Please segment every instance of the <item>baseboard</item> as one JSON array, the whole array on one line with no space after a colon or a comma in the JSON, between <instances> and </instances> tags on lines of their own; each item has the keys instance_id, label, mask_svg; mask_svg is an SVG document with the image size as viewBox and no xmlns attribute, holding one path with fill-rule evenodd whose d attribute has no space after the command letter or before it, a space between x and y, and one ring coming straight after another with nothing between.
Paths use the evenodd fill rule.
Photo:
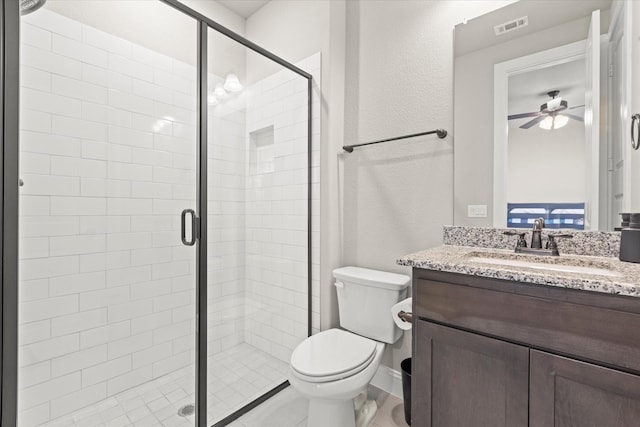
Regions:
<instances>
[{"instance_id":1,"label":"baseboard","mask_svg":"<svg viewBox=\"0 0 640 427\"><path fill-rule=\"evenodd\" d=\"M390 394L402 399L402 384L401 373L389 367L382 365L380 365L374 377L371 382L372 385Z\"/></svg>"}]
</instances>

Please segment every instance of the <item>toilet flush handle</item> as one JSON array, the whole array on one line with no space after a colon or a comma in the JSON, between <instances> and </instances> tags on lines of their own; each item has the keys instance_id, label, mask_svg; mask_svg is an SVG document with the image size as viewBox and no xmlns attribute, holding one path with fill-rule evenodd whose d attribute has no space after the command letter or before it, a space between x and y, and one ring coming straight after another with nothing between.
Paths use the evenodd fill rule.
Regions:
<instances>
[{"instance_id":1,"label":"toilet flush handle","mask_svg":"<svg viewBox=\"0 0 640 427\"><path fill-rule=\"evenodd\" d=\"M336 288L341 288L341 289L345 287L344 283L340 281L335 281L334 285L335 285Z\"/></svg>"}]
</instances>

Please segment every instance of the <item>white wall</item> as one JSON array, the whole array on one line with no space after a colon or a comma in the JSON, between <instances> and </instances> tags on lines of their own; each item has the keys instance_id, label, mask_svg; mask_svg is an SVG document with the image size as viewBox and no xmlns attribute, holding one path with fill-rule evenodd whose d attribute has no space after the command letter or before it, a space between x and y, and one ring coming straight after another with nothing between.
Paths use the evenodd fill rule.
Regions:
<instances>
[{"instance_id":1,"label":"white wall","mask_svg":"<svg viewBox=\"0 0 640 427\"><path fill-rule=\"evenodd\" d=\"M233 348L245 340L245 318L246 218L245 214L246 206L245 195L247 166L246 161L245 133L246 121L246 90L234 94L209 109L208 136L208 263L208 306L208 343L207 352L209 357ZM221 77L209 74L212 89L220 81ZM213 369L209 369L210 375L214 375Z\"/></svg>"},{"instance_id":2,"label":"white wall","mask_svg":"<svg viewBox=\"0 0 640 427\"><path fill-rule=\"evenodd\" d=\"M209 146L209 225L208 352L209 356L226 351L243 342L250 344L279 359L288 362L292 350L307 334L307 126L307 79L282 68L210 107ZM320 57L316 55L297 64L305 69L319 75ZM319 129L313 140L315 157L317 157ZM313 178L317 184L319 174L315 165ZM319 98L315 96L315 108L319 107ZM314 194L316 203L320 195ZM221 79L212 75L213 81Z\"/></svg>"},{"instance_id":3,"label":"white wall","mask_svg":"<svg viewBox=\"0 0 640 427\"><path fill-rule=\"evenodd\" d=\"M302 1L294 0L272 0L247 19L246 26L246 37L268 50L292 63L299 61L321 51L325 45L328 34L329 8L329 2L321 0ZM258 56L248 58L249 81L253 81L272 74L280 69L281 65L260 63L257 67L252 62L259 61Z\"/></svg>"},{"instance_id":4,"label":"white wall","mask_svg":"<svg viewBox=\"0 0 640 427\"><path fill-rule=\"evenodd\" d=\"M287 363L294 348L307 337L308 313L307 211L308 137L307 79L288 70L281 70L247 87L248 101L246 130L247 140L244 145L248 153L248 171L246 189L246 342ZM320 54L295 63L301 68L317 76L314 80L313 108L317 110L320 104L319 94ZM316 188L319 183L319 113L313 120L312 156L316 161L312 171L312 183ZM319 194L316 190L313 196L313 217L317 222ZM316 272L318 265L318 242L315 242L314 263ZM316 295L312 306L317 319L319 302Z\"/></svg>"},{"instance_id":5,"label":"white wall","mask_svg":"<svg viewBox=\"0 0 640 427\"><path fill-rule=\"evenodd\" d=\"M194 19L157 0L128 0L124 1L104 0L49 0L45 8L90 26L195 66L197 44L197 25ZM181 0L185 5L192 8L237 33L243 35L245 30L245 19L215 1L205 0ZM228 72L223 67L229 64L239 64L244 62L244 49L228 37L219 37L212 41L211 47L220 55L222 53L228 61L214 63L210 71L223 76ZM45 18L38 14L34 14L28 19L39 22Z\"/></svg>"},{"instance_id":6,"label":"white wall","mask_svg":"<svg viewBox=\"0 0 640 427\"><path fill-rule=\"evenodd\" d=\"M314 114L320 114L320 154L319 163L321 184L314 187L314 194L321 194L322 204L314 204L314 210L322 212L313 224L314 262L318 262L319 267L314 269L314 315L312 324L315 331L335 325L337 321L337 309L331 271L341 265L341 225L339 221L341 210L339 196L337 151L343 145L344 65L345 2L318 0L301 1L289 0L272 0L247 20L246 37L266 49L294 63L317 52L321 53L321 77L322 81L320 107L316 108ZM268 73L267 69L259 73Z\"/></svg>"},{"instance_id":7,"label":"white wall","mask_svg":"<svg viewBox=\"0 0 640 427\"><path fill-rule=\"evenodd\" d=\"M551 203L574 202L585 203L586 199L585 172L584 123L570 119L565 127L551 131L542 129L538 125L528 129L510 128L507 147L508 157L506 183L507 203ZM473 186L472 181L467 184Z\"/></svg>"}]
</instances>

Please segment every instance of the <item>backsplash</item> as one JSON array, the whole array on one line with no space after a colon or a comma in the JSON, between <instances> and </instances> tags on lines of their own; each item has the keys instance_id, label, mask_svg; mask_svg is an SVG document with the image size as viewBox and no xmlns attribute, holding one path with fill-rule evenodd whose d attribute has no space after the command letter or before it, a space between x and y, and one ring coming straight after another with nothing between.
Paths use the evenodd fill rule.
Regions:
<instances>
[{"instance_id":1,"label":"backsplash","mask_svg":"<svg viewBox=\"0 0 640 427\"><path fill-rule=\"evenodd\" d=\"M543 243L547 240L547 235L565 233L572 234L573 238L558 238L558 247L561 254L583 255L609 257L618 257L620 246L620 232L588 231L565 230L551 229L547 230L543 229L542 234ZM499 228L491 228L456 226L443 226L443 244L448 245L466 246L501 249L511 249L515 248L517 236L504 235L504 232L513 232L515 229ZM531 238L531 231L522 229L528 233L525 237L528 243Z\"/></svg>"}]
</instances>

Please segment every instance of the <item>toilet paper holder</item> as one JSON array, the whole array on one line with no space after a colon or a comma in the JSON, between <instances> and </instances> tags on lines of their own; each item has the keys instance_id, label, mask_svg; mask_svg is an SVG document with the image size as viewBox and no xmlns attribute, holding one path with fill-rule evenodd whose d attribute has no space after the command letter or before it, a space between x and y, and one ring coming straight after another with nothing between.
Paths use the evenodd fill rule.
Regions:
<instances>
[{"instance_id":1,"label":"toilet paper holder","mask_svg":"<svg viewBox=\"0 0 640 427\"><path fill-rule=\"evenodd\" d=\"M403 322L413 323L413 316L411 312L400 311L397 315Z\"/></svg>"}]
</instances>

